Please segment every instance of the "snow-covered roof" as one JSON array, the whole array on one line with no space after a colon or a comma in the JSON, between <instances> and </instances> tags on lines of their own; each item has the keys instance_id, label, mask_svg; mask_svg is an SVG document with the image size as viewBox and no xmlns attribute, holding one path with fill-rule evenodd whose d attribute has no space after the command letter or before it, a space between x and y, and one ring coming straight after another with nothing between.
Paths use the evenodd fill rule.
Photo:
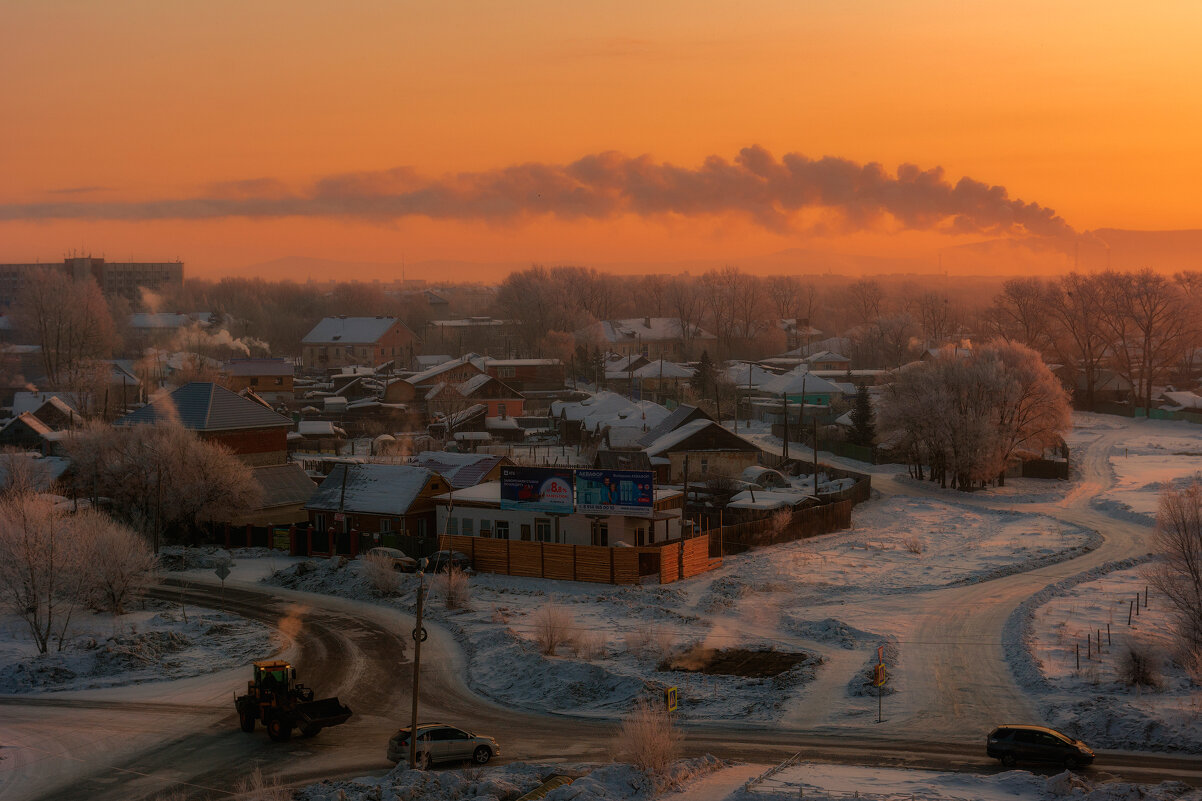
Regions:
<instances>
[{"instance_id":1,"label":"snow-covered roof","mask_svg":"<svg viewBox=\"0 0 1202 801\"><path fill-rule=\"evenodd\" d=\"M297 425L297 433L306 437L347 437L346 431L336 426L330 421L300 421Z\"/></svg>"},{"instance_id":2,"label":"snow-covered roof","mask_svg":"<svg viewBox=\"0 0 1202 801\"><path fill-rule=\"evenodd\" d=\"M415 357L415 362L422 371L450 361L454 358L448 354L420 354Z\"/></svg>"},{"instance_id":3,"label":"snow-covered roof","mask_svg":"<svg viewBox=\"0 0 1202 801\"><path fill-rule=\"evenodd\" d=\"M306 504L306 509L329 511L343 509L347 512L383 515L401 515L406 513L434 474L429 469L409 465L361 464L338 464L330 473ZM345 473L345 496L343 496L343 479Z\"/></svg>"},{"instance_id":4,"label":"snow-covered roof","mask_svg":"<svg viewBox=\"0 0 1202 801\"><path fill-rule=\"evenodd\" d=\"M558 359L546 358L541 359L509 359L503 360L489 359L485 362L487 367L494 367L510 366L514 367L531 366L555 366L563 363Z\"/></svg>"},{"instance_id":5,"label":"snow-covered roof","mask_svg":"<svg viewBox=\"0 0 1202 801\"><path fill-rule=\"evenodd\" d=\"M656 341L672 341L684 338L685 330L678 318L668 317L645 317L608 320L599 323L602 337L609 343L623 343L639 341L649 342ZM693 325L692 339L715 339L713 335Z\"/></svg>"},{"instance_id":6,"label":"snow-covered roof","mask_svg":"<svg viewBox=\"0 0 1202 801\"><path fill-rule=\"evenodd\" d=\"M849 363L850 359L830 350L824 350L805 357L805 361L812 363L817 362L840 362Z\"/></svg>"},{"instance_id":7,"label":"snow-covered roof","mask_svg":"<svg viewBox=\"0 0 1202 801\"><path fill-rule=\"evenodd\" d=\"M485 373L481 373L473 376L461 383L457 385L456 390L465 397L469 397L479 390L491 381L496 381L493 377Z\"/></svg>"},{"instance_id":8,"label":"snow-covered roof","mask_svg":"<svg viewBox=\"0 0 1202 801\"><path fill-rule=\"evenodd\" d=\"M620 449L625 448L637 448L640 440L647 432L641 425L611 425L605 429L610 448Z\"/></svg>"},{"instance_id":9,"label":"snow-covered roof","mask_svg":"<svg viewBox=\"0 0 1202 801\"><path fill-rule=\"evenodd\" d=\"M54 400L71 412L75 412L74 408L70 401L63 393L27 391L16 391L14 395L12 406L14 416L27 412L34 413L49 401Z\"/></svg>"},{"instance_id":10,"label":"snow-covered roof","mask_svg":"<svg viewBox=\"0 0 1202 801\"><path fill-rule=\"evenodd\" d=\"M738 387L745 387L749 385L754 388L758 388L766 381L776 378L779 374L767 370L757 364L749 363L738 363L727 367L725 371L727 378Z\"/></svg>"},{"instance_id":11,"label":"snow-covered roof","mask_svg":"<svg viewBox=\"0 0 1202 801\"><path fill-rule=\"evenodd\" d=\"M317 487L298 463L290 462L283 464L258 467L252 470L252 476L262 489L261 508L267 508L306 503L316 491Z\"/></svg>"},{"instance_id":12,"label":"snow-covered roof","mask_svg":"<svg viewBox=\"0 0 1202 801\"><path fill-rule=\"evenodd\" d=\"M399 319L395 317L380 316L376 317L325 317L301 340L305 344L336 343L368 344L377 342Z\"/></svg>"},{"instance_id":13,"label":"snow-covered roof","mask_svg":"<svg viewBox=\"0 0 1202 801\"><path fill-rule=\"evenodd\" d=\"M767 510L792 507L808 500L812 500L813 496L807 493L794 490L772 489L762 490L744 490L734 495L726 506L730 508L737 508Z\"/></svg>"},{"instance_id":14,"label":"snow-covered roof","mask_svg":"<svg viewBox=\"0 0 1202 801\"><path fill-rule=\"evenodd\" d=\"M646 379L663 378L685 379L692 378L695 373L694 369L680 364L659 359L636 369L632 373L633 377Z\"/></svg>"},{"instance_id":15,"label":"snow-covered roof","mask_svg":"<svg viewBox=\"0 0 1202 801\"><path fill-rule=\"evenodd\" d=\"M476 367L474 360L481 358L473 354L466 355L436 365L406 378L404 380L416 386L422 385L453 369L469 363Z\"/></svg>"},{"instance_id":16,"label":"snow-covered roof","mask_svg":"<svg viewBox=\"0 0 1202 801\"><path fill-rule=\"evenodd\" d=\"M759 388L763 391L776 395L783 394L841 394L841 390L833 383L809 372L804 364L789 372L764 382Z\"/></svg>"},{"instance_id":17,"label":"snow-covered roof","mask_svg":"<svg viewBox=\"0 0 1202 801\"><path fill-rule=\"evenodd\" d=\"M1202 398L1193 392L1183 391L1165 391L1163 396L1176 407L1187 409L1202 409Z\"/></svg>"},{"instance_id":18,"label":"snow-covered roof","mask_svg":"<svg viewBox=\"0 0 1202 801\"><path fill-rule=\"evenodd\" d=\"M505 459L504 455L457 453L434 451L423 451L414 456L411 463L431 470L442 476L454 488L458 489L477 485L484 476Z\"/></svg>"},{"instance_id":19,"label":"snow-covered roof","mask_svg":"<svg viewBox=\"0 0 1202 801\"><path fill-rule=\"evenodd\" d=\"M633 401L619 394L607 391L602 391L582 401L556 401L551 404L551 416L562 417L569 421L578 421L587 430L595 432L606 426L635 423L649 430L669 415L669 411L664 407L649 401Z\"/></svg>"},{"instance_id":20,"label":"snow-covered roof","mask_svg":"<svg viewBox=\"0 0 1202 801\"><path fill-rule=\"evenodd\" d=\"M512 417L487 417L485 423L486 430L518 430L520 427L516 418Z\"/></svg>"}]
</instances>

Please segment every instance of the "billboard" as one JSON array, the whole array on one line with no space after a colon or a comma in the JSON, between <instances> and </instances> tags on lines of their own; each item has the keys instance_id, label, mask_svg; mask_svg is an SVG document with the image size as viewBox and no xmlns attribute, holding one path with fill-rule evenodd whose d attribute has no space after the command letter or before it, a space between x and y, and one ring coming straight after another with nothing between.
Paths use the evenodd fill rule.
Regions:
<instances>
[{"instance_id":1,"label":"billboard","mask_svg":"<svg viewBox=\"0 0 1202 801\"><path fill-rule=\"evenodd\" d=\"M519 510L558 514L571 514L573 510L573 491L572 474L570 470L554 468L503 466L501 470L501 508L507 510Z\"/></svg>"},{"instance_id":2,"label":"billboard","mask_svg":"<svg viewBox=\"0 0 1202 801\"><path fill-rule=\"evenodd\" d=\"M588 513L612 514L632 516L651 516L654 508L653 472L646 471L577 469L575 474L577 511Z\"/></svg>"}]
</instances>

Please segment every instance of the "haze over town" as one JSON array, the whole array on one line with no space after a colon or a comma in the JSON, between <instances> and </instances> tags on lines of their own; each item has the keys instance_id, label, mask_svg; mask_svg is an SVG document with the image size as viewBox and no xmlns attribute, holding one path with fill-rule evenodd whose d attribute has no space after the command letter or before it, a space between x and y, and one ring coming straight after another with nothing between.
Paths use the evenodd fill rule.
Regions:
<instances>
[{"instance_id":1,"label":"haze over town","mask_svg":"<svg viewBox=\"0 0 1202 801\"><path fill-rule=\"evenodd\" d=\"M1202 800L1202 212L1197 205L1201 9L1192 3L858 3L427 3L47 1L0 8L0 664L0 801L241 799L263 801L783 801L787 799Z\"/></svg>"}]
</instances>

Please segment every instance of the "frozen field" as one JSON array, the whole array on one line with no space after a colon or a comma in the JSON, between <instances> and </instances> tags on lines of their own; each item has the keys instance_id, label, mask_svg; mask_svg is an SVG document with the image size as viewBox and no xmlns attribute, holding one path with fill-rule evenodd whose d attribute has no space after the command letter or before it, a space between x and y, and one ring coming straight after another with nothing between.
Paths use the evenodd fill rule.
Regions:
<instances>
[{"instance_id":1,"label":"frozen field","mask_svg":"<svg viewBox=\"0 0 1202 801\"><path fill-rule=\"evenodd\" d=\"M1160 492L1167 488L1181 486L1202 475L1202 426L1183 423L1143 422L1143 428L1139 429L1140 421L1136 421L1131 436L1122 443L1111 448L1109 458L1115 481L1114 486L1098 499L1101 505L1115 505L1153 521L1157 512ZM1167 429L1173 433L1162 433Z\"/></svg>"},{"instance_id":2,"label":"frozen field","mask_svg":"<svg viewBox=\"0 0 1202 801\"><path fill-rule=\"evenodd\" d=\"M56 638L47 654L38 654L24 622L12 615L0 616L0 694L91 689L183 678L241 666L273 650L273 629L223 612L188 607L186 622L178 605L148 599L144 607L121 616L101 615L82 610L73 614L61 651Z\"/></svg>"},{"instance_id":3,"label":"frozen field","mask_svg":"<svg viewBox=\"0 0 1202 801\"><path fill-rule=\"evenodd\" d=\"M1144 564L1097 574L1080 583L1066 582L1029 610L1024 641L1030 660L1020 660L1015 673L1035 693L1051 724L1098 747L1164 750L1202 751L1202 686L1192 684L1173 643L1167 606L1153 589L1148 594L1149 606L1133 614L1136 594L1142 599L1148 584ZM1123 677L1131 648L1151 659L1151 686L1129 686Z\"/></svg>"}]
</instances>

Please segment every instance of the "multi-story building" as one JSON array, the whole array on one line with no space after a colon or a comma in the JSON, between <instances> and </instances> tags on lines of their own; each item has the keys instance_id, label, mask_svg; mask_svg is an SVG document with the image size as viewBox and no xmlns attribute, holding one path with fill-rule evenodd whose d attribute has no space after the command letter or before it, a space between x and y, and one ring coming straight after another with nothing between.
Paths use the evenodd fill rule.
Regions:
<instances>
[{"instance_id":1,"label":"multi-story building","mask_svg":"<svg viewBox=\"0 0 1202 801\"><path fill-rule=\"evenodd\" d=\"M93 278L105 294L135 297L142 288L158 291L174 286L181 286L183 282L183 265L182 261L164 262L107 262L104 258L84 257L69 257L61 263L24 263L0 264L0 305L11 305L19 294L28 276L37 270L52 269L58 270L78 280Z\"/></svg>"},{"instance_id":2,"label":"multi-story building","mask_svg":"<svg viewBox=\"0 0 1202 801\"><path fill-rule=\"evenodd\" d=\"M412 360L417 339L413 332L398 318L385 316L373 317L354 317L341 316L323 318L302 340L302 366L308 370L322 370L356 365L373 366L393 361L408 365Z\"/></svg>"}]
</instances>

